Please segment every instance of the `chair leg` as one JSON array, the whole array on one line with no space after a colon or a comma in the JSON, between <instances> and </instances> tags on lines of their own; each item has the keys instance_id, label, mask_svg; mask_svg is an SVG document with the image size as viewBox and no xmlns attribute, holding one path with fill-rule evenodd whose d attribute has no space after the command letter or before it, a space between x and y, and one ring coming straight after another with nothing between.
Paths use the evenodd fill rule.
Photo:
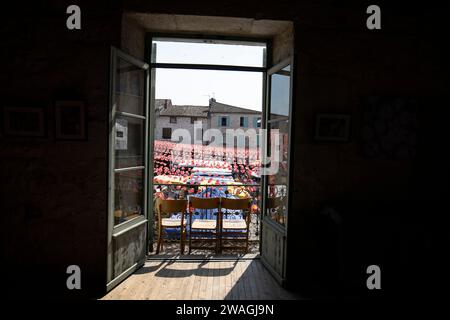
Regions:
<instances>
[{"instance_id":1,"label":"chair leg","mask_svg":"<svg viewBox=\"0 0 450 320\"><path fill-rule=\"evenodd\" d=\"M216 233L217 238L215 242L216 242L215 249L215 254L219 254L220 252L220 238Z\"/></svg>"},{"instance_id":2,"label":"chair leg","mask_svg":"<svg viewBox=\"0 0 450 320\"><path fill-rule=\"evenodd\" d=\"M159 254L160 250L161 242L161 235L158 235L157 246L156 250L156 254Z\"/></svg>"},{"instance_id":3,"label":"chair leg","mask_svg":"<svg viewBox=\"0 0 450 320\"><path fill-rule=\"evenodd\" d=\"M189 247L188 254L191 254L192 242L192 231L190 231L189 242Z\"/></svg>"},{"instance_id":4,"label":"chair leg","mask_svg":"<svg viewBox=\"0 0 450 320\"><path fill-rule=\"evenodd\" d=\"M185 244L185 230L184 232L182 227L181 229L180 236L180 251L182 256L184 254Z\"/></svg>"},{"instance_id":5,"label":"chair leg","mask_svg":"<svg viewBox=\"0 0 450 320\"><path fill-rule=\"evenodd\" d=\"M220 251L220 238L219 234L218 229L216 229L215 238L216 236L215 243L215 254L218 254Z\"/></svg>"},{"instance_id":6,"label":"chair leg","mask_svg":"<svg viewBox=\"0 0 450 320\"><path fill-rule=\"evenodd\" d=\"M220 232L219 235L219 253L222 254L223 252L224 245L222 232Z\"/></svg>"},{"instance_id":7,"label":"chair leg","mask_svg":"<svg viewBox=\"0 0 450 320\"><path fill-rule=\"evenodd\" d=\"M245 253L248 253L249 241L249 236L247 231L246 238Z\"/></svg>"},{"instance_id":8,"label":"chair leg","mask_svg":"<svg viewBox=\"0 0 450 320\"><path fill-rule=\"evenodd\" d=\"M158 224L158 236L157 243L156 254L159 254L160 250L161 235L162 231L161 229L162 229L160 224Z\"/></svg>"}]
</instances>

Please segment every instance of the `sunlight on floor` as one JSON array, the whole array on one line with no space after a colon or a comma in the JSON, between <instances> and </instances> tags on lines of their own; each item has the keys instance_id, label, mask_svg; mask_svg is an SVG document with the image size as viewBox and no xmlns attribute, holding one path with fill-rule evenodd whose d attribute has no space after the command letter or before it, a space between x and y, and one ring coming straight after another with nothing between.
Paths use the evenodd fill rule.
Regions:
<instances>
[{"instance_id":1,"label":"sunlight on floor","mask_svg":"<svg viewBox=\"0 0 450 320\"><path fill-rule=\"evenodd\" d=\"M298 299L295 295L281 288L263 266L259 260L234 260L223 261L149 261L139 270L101 299L108 300L124 299L129 300L241 300Z\"/></svg>"}]
</instances>

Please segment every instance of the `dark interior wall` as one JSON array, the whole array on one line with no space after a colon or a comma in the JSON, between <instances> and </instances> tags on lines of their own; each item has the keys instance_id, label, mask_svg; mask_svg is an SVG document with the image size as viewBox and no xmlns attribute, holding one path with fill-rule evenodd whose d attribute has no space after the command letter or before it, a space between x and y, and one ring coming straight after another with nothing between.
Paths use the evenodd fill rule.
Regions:
<instances>
[{"instance_id":1,"label":"dark interior wall","mask_svg":"<svg viewBox=\"0 0 450 320\"><path fill-rule=\"evenodd\" d=\"M322 294L326 292L359 296L371 293L366 288L366 267L372 264L380 265L382 272L384 294L411 294L437 287L443 270L442 258L437 248L444 242L445 232L439 231L442 216L438 208L444 207L448 192L448 152L442 148L446 141L442 117L448 116L447 102L442 97L448 90L448 70L445 66L444 49L441 41L445 37L436 10L425 6L409 8L405 6L394 7L381 5L383 30L379 33L366 30L360 16L336 14L330 21L336 21L336 28L302 26L301 20L296 29L296 47L299 52L296 93L295 159L293 207L296 211L289 222L300 238L293 243L290 238L290 274L298 288L308 287ZM407 160L371 159L363 156L362 145L363 98L369 95L415 98L419 101L416 157ZM349 143L326 143L313 141L314 115L320 112L351 114L351 134ZM337 211L340 220L333 219L323 210L326 205ZM431 12L436 15L431 21ZM297 257L293 252L302 252Z\"/></svg>"},{"instance_id":2,"label":"dark interior wall","mask_svg":"<svg viewBox=\"0 0 450 320\"><path fill-rule=\"evenodd\" d=\"M437 230L439 215L435 208L443 204L449 183L440 180L439 175L448 177L448 169L442 161L449 158L436 140L445 141L443 127L435 127L432 123L448 113L442 105L447 103L440 98L448 89L448 76L442 64L443 52L434 45L439 42L439 28L427 27L419 32L412 20L399 18L398 25L384 13L387 29L391 24L393 29L377 33L361 30L302 28L301 22L297 29L296 45L299 52L296 94L295 158L293 207L297 210L290 221L301 235L294 244L290 239L290 250L306 253L295 262L291 254L291 272L299 283L323 293L327 290L331 294L340 289L350 296L368 294L365 282L367 265L376 264L382 267L385 291L392 294L407 293L414 294L414 290L422 286L434 286L438 280L432 274L441 267L433 255L440 240ZM363 155L362 124L364 119L363 98L372 95L411 98L419 100L416 156L412 159L372 159ZM349 143L333 143L315 142L313 138L315 113L342 113L351 115L351 134ZM339 215L339 222L323 211L325 207L332 207ZM305 279L297 276L299 268L304 268ZM428 134L436 130L443 132L440 137Z\"/></svg>"},{"instance_id":3,"label":"dark interior wall","mask_svg":"<svg viewBox=\"0 0 450 320\"><path fill-rule=\"evenodd\" d=\"M65 266L78 263L82 269L85 288L81 293L93 296L101 294L106 276L107 127L109 82L109 45L119 46L121 34L121 10L158 13L217 15L269 19L289 19L295 22L296 47L294 160L292 188L293 194L289 225L288 260L288 280L294 288L309 292L316 290L323 293L344 290L350 295L365 295L365 268L370 264L380 264L388 289L403 291L409 275L432 271L437 264L432 253L437 240L436 225L440 216L437 209L444 201L448 187L448 157L441 146L446 145L444 125L448 114L443 98L449 87L448 74L440 62L444 61L442 8L411 7L400 4L382 7L382 31L370 31L365 28L366 6L330 1L293 3L289 1L223 1L217 4L207 1L128 1L119 4L113 1L82 2L82 31L68 31L65 27L65 8L73 1L41 1L25 8L15 8L10 17L1 21L2 51L1 96L7 104L42 104L48 109L49 137L42 140L23 140L1 137L2 223L2 252L7 262L3 267L18 276L32 270L42 272L36 281L54 295L69 293L65 289ZM414 160L373 160L361 155L360 131L362 118L361 97L375 94L421 98L417 155ZM52 104L57 99L81 99L86 102L88 117L88 141L64 142L54 140ZM351 138L349 143L318 143L313 140L314 117L317 112L350 113L352 124ZM337 224L321 211L328 205L340 214L343 224Z\"/></svg>"},{"instance_id":4,"label":"dark interior wall","mask_svg":"<svg viewBox=\"0 0 450 320\"><path fill-rule=\"evenodd\" d=\"M120 44L120 12L111 1L100 1L95 5L85 2L79 3L82 9L82 30L70 32L66 27L66 7L78 1L37 1L27 6L17 6L9 10L9 17L1 21L2 39L1 106L43 106L46 111L48 137L39 139L0 137L2 227L2 256L3 266L13 287L30 289L17 291L20 296L36 297L34 289L42 296L60 297L66 293L70 296L75 296L103 292L106 278L106 252L107 168L110 46ZM58 100L81 100L85 102L87 114L87 141L59 141L55 139L53 103ZM69 292L66 287L66 267L72 264L79 265L82 273L82 292Z\"/></svg>"},{"instance_id":5,"label":"dark interior wall","mask_svg":"<svg viewBox=\"0 0 450 320\"><path fill-rule=\"evenodd\" d=\"M443 98L449 87L448 71L445 67L443 7L414 4L406 0L393 3L378 2L382 10L382 30L371 31L366 28L366 7L373 3L354 1L257 1L222 1L219 6L204 2L172 2L168 4L161 2L148 3L137 0L125 1L126 10L141 12L230 16L266 19L292 20L295 24L295 48L296 54L292 182L292 203L289 216L287 279L292 289L303 291L309 295L339 294L349 296L363 296L368 294L366 268L373 263L382 267L384 294L415 293L414 288L433 288L439 280L436 271L443 270L441 261L437 261L437 246L443 242L442 233L437 231L440 217L437 208L445 203L448 190L447 154L441 146L445 145L446 137L443 117L448 114L447 103ZM373 95L416 99L419 103L416 154L413 159L373 159L363 156L362 131L364 97ZM322 112L347 114L351 116L351 135L348 143L332 143L316 142L313 138L315 115ZM335 219L323 208L330 208L339 214Z\"/></svg>"}]
</instances>

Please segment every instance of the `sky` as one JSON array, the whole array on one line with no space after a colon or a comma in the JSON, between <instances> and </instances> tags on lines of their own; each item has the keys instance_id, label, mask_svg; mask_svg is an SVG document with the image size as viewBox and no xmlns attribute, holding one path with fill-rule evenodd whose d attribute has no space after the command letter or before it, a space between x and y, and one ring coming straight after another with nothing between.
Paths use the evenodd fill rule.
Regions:
<instances>
[{"instance_id":1,"label":"sky","mask_svg":"<svg viewBox=\"0 0 450 320\"><path fill-rule=\"evenodd\" d=\"M174 105L208 105L209 99L213 97L219 102L232 105L260 111L262 110L262 100L263 74L259 72L220 71L185 69L156 69L156 80L155 93L156 99L171 99ZM229 65L262 66L264 51L263 46L253 46L174 42L156 41L157 49L157 62L168 63L195 63Z\"/></svg>"}]
</instances>

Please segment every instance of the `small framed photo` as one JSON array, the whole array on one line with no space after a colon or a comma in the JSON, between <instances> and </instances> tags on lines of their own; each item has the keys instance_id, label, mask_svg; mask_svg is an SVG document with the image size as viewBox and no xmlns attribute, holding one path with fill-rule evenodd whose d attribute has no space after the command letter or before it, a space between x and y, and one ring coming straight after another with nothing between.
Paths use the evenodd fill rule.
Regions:
<instances>
[{"instance_id":1,"label":"small framed photo","mask_svg":"<svg viewBox=\"0 0 450 320\"><path fill-rule=\"evenodd\" d=\"M86 116L84 101L56 101L55 106L55 138L58 140L87 140L86 120Z\"/></svg>"},{"instance_id":2,"label":"small framed photo","mask_svg":"<svg viewBox=\"0 0 450 320\"><path fill-rule=\"evenodd\" d=\"M346 114L324 114L317 114L316 117L315 133L314 138L318 141L331 141L344 142L349 141L350 129L350 115Z\"/></svg>"},{"instance_id":3,"label":"small framed photo","mask_svg":"<svg viewBox=\"0 0 450 320\"><path fill-rule=\"evenodd\" d=\"M8 106L3 107L3 129L5 136L30 138L43 138L47 136L45 111L44 107L28 107Z\"/></svg>"}]
</instances>

